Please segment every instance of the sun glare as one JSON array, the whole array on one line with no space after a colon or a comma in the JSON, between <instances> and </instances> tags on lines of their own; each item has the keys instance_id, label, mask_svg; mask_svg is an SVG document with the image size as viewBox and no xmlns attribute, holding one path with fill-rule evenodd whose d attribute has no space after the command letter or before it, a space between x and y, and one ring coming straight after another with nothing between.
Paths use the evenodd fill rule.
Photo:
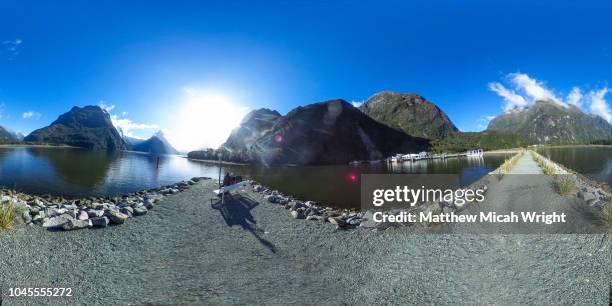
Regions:
<instances>
[{"instance_id":1,"label":"sun glare","mask_svg":"<svg viewBox=\"0 0 612 306\"><path fill-rule=\"evenodd\" d=\"M184 91L186 95L185 101L181 106L176 114L171 127L168 132L170 140L174 146L181 150L187 151L205 148L216 148L226 141L231 132L234 128L238 127L243 117L248 113L249 109L236 103L228 96L222 94L203 92L187 87Z\"/></svg>"}]
</instances>

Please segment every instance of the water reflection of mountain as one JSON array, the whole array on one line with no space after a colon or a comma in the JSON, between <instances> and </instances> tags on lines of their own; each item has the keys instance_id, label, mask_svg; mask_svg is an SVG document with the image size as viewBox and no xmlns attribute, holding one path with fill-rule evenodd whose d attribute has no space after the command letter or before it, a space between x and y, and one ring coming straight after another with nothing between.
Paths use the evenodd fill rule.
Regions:
<instances>
[{"instance_id":1,"label":"water reflection of mountain","mask_svg":"<svg viewBox=\"0 0 612 306\"><path fill-rule=\"evenodd\" d=\"M55 149L30 147L27 152L38 158L43 158L48 161L58 175L68 182L79 186L91 188L103 182L113 162L118 158L120 153L116 153L101 151L93 151L82 149L76 149L56 148Z\"/></svg>"}]
</instances>

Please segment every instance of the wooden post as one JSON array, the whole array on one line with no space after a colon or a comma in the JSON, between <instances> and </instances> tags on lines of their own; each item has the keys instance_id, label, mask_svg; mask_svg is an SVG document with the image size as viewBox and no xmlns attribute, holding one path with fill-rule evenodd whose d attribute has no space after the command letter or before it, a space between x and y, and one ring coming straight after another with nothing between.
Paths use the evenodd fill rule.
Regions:
<instances>
[{"instance_id":1,"label":"wooden post","mask_svg":"<svg viewBox=\"0 0 612 306\"><path fill-rule=\"evenodd\" d=\"M219 182L219 187L220 191L222 187L221 175L222 171L221 152L219 150ZM221 205L224 205L224 194L222 191L221 198L222 198Z\"/></svg>"}]
</instances>

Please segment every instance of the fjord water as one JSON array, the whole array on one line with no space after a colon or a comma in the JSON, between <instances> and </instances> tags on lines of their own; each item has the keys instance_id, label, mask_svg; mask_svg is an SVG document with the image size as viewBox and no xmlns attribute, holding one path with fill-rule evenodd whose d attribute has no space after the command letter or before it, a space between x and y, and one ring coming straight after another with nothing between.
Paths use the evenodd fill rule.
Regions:
<instances>
[{"instance_id":1,"label":"fjord water","mask_svg":"<svg viewBox=\"0 0 612 306\"><path fill-rule=\"evenodd\" d=\"M15 189L22 192L40 195L48 194L72 198L126 194L134 191L167 185L196 176L212 176L213 169L200 164L191 162L178 156L159 156L159 164L157 156L132 152L120 152L112 153L73 148L57 147L17 147L0 147L0 185L6 188Z\"/></svg>"},{"instance_id":2,"label":"fjord water","mask_svg":"<svg viewBox=\"0 0 612 306\"><path fill-rule=\"evenodd\" d=\"M459 174L459 184L466 186L497 168L507 156L503 154L493 154L480 158L451 158L444 160L424 160L392 164L383 163L379 164L318 166L261 168L250 168L248 175L265 185L304 200L313 200L329 206L345 208L360 208L360 174L367 174L407 173L414 174Z\"/></svg>"},{"instance_id":3,"label":"fjord water","mask_svg":"<svg viewBox=\"0 0 612 306\"><path fill-rule=\"evenodd\" d=\"M48 147L0 147L0 186L38 195L50 194L72 198L96 196L118 195L171 184L198 176L217 178L219 174L218 164L190 160L180 156L161 156L132 152L121 152L111 153L72 148ZM453 158L445 160L411 162L390 165L380 164L351 166L347 165L288 167L261 167L238 165L224 165L222 171L229 172L251 178L265 185L301 199L318 201L326 205L340 207L359 207L360 175L372 173L416 173L459 174L462 184L471 183L500 165L506 156L502 155L488 155L483 158Z\"/></svg>"},{"instance_id":4,"label":"fjord water","mask_svg":"<svg viewBox=\"0 0 612 306\"><path fill-rule=\"evenodd\" d=\"M544 156L575 171L598 181L607 183L608 185L612 185L612 146L569 146L565 147L538 148L538 152Z\"/></svg>"}]
</instances>

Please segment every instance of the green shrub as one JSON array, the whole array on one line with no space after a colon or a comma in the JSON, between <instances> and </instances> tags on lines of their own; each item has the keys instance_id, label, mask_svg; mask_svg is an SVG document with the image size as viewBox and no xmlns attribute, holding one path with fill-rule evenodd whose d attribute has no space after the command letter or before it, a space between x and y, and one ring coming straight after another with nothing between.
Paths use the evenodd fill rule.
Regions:
<instances>
[{"instance_id":1,"label":"green shrub","mask_svg":"<svg viewBox=\"0 0 612 306\"><path fill-rule=\"evenodd\" d=\"M576 182L576 177L573 175L568 175L570 174L566 175L557 175L555 178L555 185L558 192L563 196L569 196L575 190L577 181Z\"/></svg>"},{"instance_id":2,"label":"green shrub","mask_svg":"<svg viewBox=\"0 0 612 306\"><path fill-rule=\"evenodd\" d=\"M4 203L0 203L0 229L5 230L10 229L14 223L15 219L18 215L18 210L13 203L9 202L2 202Z\"/></svg>"},{"instance_id":3,"label":"green shrub","mask_svg":"<svg viewBox=\"0 0 612 306\"><path fill-rule=\"evenodd\" d=\"M545 175L550 176L554 175L555 173L555 168L553 166L549 165L545 165L544 167L543 165L543 171Z\"/></svg>"}]
</instances>

